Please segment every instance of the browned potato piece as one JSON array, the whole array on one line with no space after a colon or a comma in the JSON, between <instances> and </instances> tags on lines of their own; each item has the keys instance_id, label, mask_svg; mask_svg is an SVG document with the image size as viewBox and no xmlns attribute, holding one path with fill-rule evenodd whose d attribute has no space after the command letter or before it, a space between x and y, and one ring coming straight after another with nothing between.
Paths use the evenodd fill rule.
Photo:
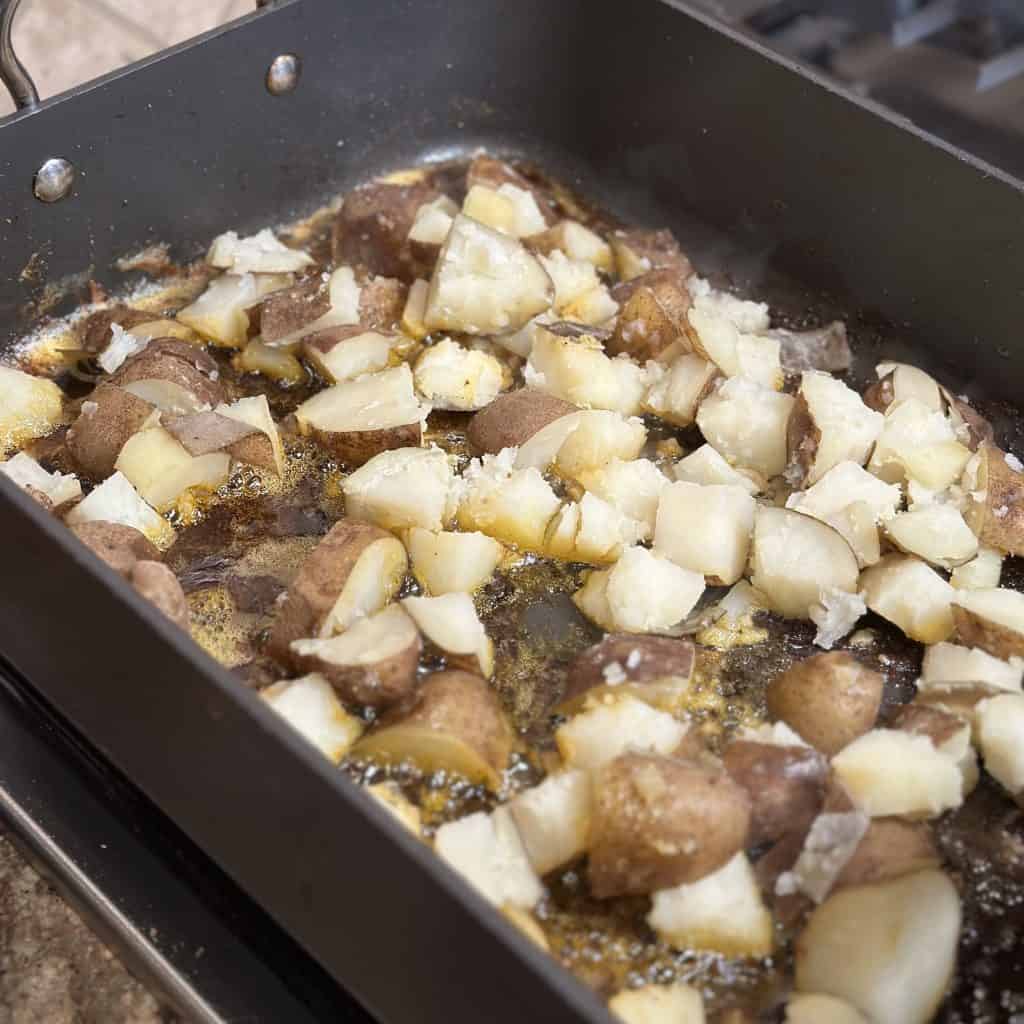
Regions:
<instances>
[{"instance_id":1,"label":"browned potato piece","mask_svg":"<svg viewBox=\"0 0 1024 1024\"><path fill-rule=\"evenodd\" d=\"M403 575L405 570L404 549L394 537L372 524L357 520L343 519L335 524L306 559L288 590L274 623L268 645L268 653L284 661L290 660L290 642L306 637L317 637L343 594L363 556L376 544L382 545L376 553L382 558L378 566L372 563L372 554L360 569L369 577L361 583L367 587L370 583L369 574L388 573L399 567ZM387 580L379 580L385 598L374 607L362 607L358 610L364 614L376 611L389 599ZM401 553L400 565L391 566L391 556L397 557L399 552L392 549L396 544ZM343 630L350 623L342 621L336 624Z\"/></svg>"},{"instance_id":2,"label":"browned potato piece","mask_svg":"<svg viewBox=\"0 0 1024 1024\"><path fill-rule=\"evenodd\" d=\"M478 675L460 671L444 671L429 676L409 705L397 708L386 716L354 749L354 755L389 764L410 761L426 773L443 770L455 773L498 790L512 747L512 735L495 694Z\"/></svg>"},{"instance_id":3,"label":"browned potato piece","mask_svg":"<svg viewBox=\"0 0 1024 1024\"><path fill-rule=\"evenodd\" d=\"M417 666L422 644L420 634L414 623L398 604L392 604L376 614L359 620L343 633L328 639L301 639L291 643L293 661L301 673L320 672L345 701L361 705L379 707L392 704L409 695L415 687Z\"/></svg>"},{"instance_id":4,"label":"browned potato piece","mask_svg":"<svg viewBox=\"0 0 1024 1024\"><path fill-rule=\"evenodd\" d=\"M797 746L787 747L745 740L738 740L729 744L723 755L723 763L730 776L746 790L751 802L751 821L749 841L753 845L774 841L790 831L808 827L821 808L828 768L825 758L813 748Z\"/></svg>"},{"instance_id":5,"label":"browned potato piece","mask_svg":"<svg viewBox=\"0 0 1024 1024\"><path fill-rule=\"evenodd\" d=\"M273 443L268 435L257 429L227 446L226 450L233 460L266 470L279 475L280 469Z\"/></svg>"},{"instance_id":6,"label":"browned potato piece","mask_svg":"<svg viewBox=\"0 0 1024 1024\"><path fill-rule=\"evenodd\" d=\"M159 338L150 342L144 350L127 360L110 379L109 383L123 387L130 383L145 380L165 380L178 385L191 394L201 403L215 406L225 399L223 386L219 380L219 369L217 363L201 348L176 338Z\"/></svg>"},{"instance_id":7,"label":"browned potato piece","mask_svg":"<svg viewBox=\"0 0 1024 1024\"><path fill-rule=\"evenodd\" d=\"M397 330L401 322L409 290L408 284L395 278L376 276L363 284L360 291L359 308L360 323L366 327L388 331Z\"/></svg>"},{"instance_id":8,"label":"browned potato piece","mask_svg":"<svg viewBox=\"0 0 1024 1024\"><path fill-rule=\"evenodd\" d=\"M941 860L929 826L923 823L913 823L900 818L883 818L873 819L851 858L837 877L834 888L881 882L920 870L940 866Z\"/></svg>"},{"instance_id":9,"label":"browned potato piece","mask_svg":"<svg viewBox=\"0 0 1024 1024\"><path fill-rule=\"evenodd\" d=\"M106 348L112 337L111 326L116 323L130 333L131 327L137 324L151 321L156 318L155 314L135 309L119 304L91 314L76 325L75 333L81 347L84 351L94 355L98 354Z\"/></svg>"},{"instance_id":10,"label":"browned potato piece","mask_svg":"<svg viewBox=\"0 0 1024 1024\"><path fill-rule=\"evenodd\" d=\"M613 298L622 303L613 336L605 347L610 355L626 354L642 363L659 357L671 346L681 343L687 351L692 347L689 339L691 328L686 314L692 304L690 294L676 272L670 269L659 269L650 271L619 286L613 292ZM623 300L622 296L628 289L629 297Z\"/></svg>"},{"instance_id":11,"label":"browned potato piece","mask_svg":"<svg viewBox=\"0 0 1024 1024\"><path fill-rule=\"evenodd\" d=\"M255 428L212 411L178 415L164 415L160 423L192 456L199 456L222 450L229 450L231 446L257 432Z\"/></svg>"},{"instance_id":12,"label":"browned potato piece","mask_svg":"<svg viewBox=\"0 0 1024 1024\"><path fill-rule=\"evenodd\" d=\"M421 182L413 185L369 184L348 193L334 223L332 242L333 257L337 263L363 267L371 273L408 282L416 278L429 276L430 267L422 264L413 253L407 237L417 211L422 204L439 197L440 193L429 183Z\"/></svg>"},{"instance_id":13,"label":"browned potato piece","mask_svg":"<svg viewBox=\"0 0 1024 1024\"><path fill-rule=\"evenodd\" d=\"M952 607L953 619L958 640L965 646L979 648L1004 661L1013 657L1024 658L1024 594L1007 588L991 588L958 592Z\"/></svg>"},{"instance_id":14,"label":"browned potato piece","mask_svg":"<svg viewBox=\"0 0 1024 1024\"><path fill-rule=\"evenodd\" d=\"M867 388L862 395L862 400L869 408L884 414L895 399L895 392L893 374L889 373Z\"/></svg>"},{"instance_id":15,"label":"browned potato piece","mask_svg":"<svg viewBox=\"0 0 1024 1024\"><path fill-rule=\"evenodd\" d=\"M650 230L642 229L624 229L613 232L608 240L612 248L619 277L627 281L653 269L667 268L675 271L681 280L688 278L694 272L690 262L679 246L672 232L667 229Z\"/></svg>"},{"instance_id":16,"label":"browned potato piece","mask_svg":"<svg viewBox=\"0 0 1024 1024\"><path fill-rule=\"evenodd\" d=\"M659 707L675 704L688 686L692 677L696 658L695 648L691 640L666 637L622 634L609 634L577 656L568 668L563 696L556 710L562 714L572 714L589 698L601 699L601 695L626 693Z\"/></svg>"},{"instance_id":17,"label":"browned potato piece","mask_svg":"<svg viewBox=\"0 0 1024 1024\"><path fill-rule=\"evenodd\" d=\"M306 278L289 287L271 293L264 298L258 308L258 321L255 320L256 309L250 316L250 328L258 324L258 331L265 342L272 342L292 334L326 314L332 308L327 283L319 273Z\"/></svg>"},{"instance_id":18,"label":"browned potato piece","mask_svg":"<svg viewBox=\"0 0 1024 1024\"><path fill-rule=\"evenodd\" d=\"M119 574L127 578L138 561L160 562L163 554L138 530L125 524L101 521L91 521L70 526L71 531L98 557Z\"/></svg>"},{"instance_id":19,"label":"browned potato piece","mask_svg":"<svg viewBox=\"0 0 1024 1024\"><path fill-rule=\"evenodd\" d=\"M143 560L135 563L130 572L129 580L137 592L183 630L189 631L189 610L187 601L180 583L172 571L163 562Z\"/></svg>"},{"instance_id":20,"label":"browned potato piece","mask_svg":"<svg viewBox=\"0 0 1024 1024\"><path fill-rule=\"evenodd\" d=\"M774 720L782 720L815 748L828 756L832 756L857 737L867 732L875 725L885 681L881 675L867 668L846 652L839 651L815 655L796 664L769 683L766 695L769 715Z\"/></svg>"},{"instance_id":21,"label":"browned potato piece","mask_svg":"<svg viewBox=\"0 0 1024 1024\"><path fill-rule=\"evenodd\" d=\"M972 681L941 684L931 684L925 689L919 689L913 704L928 707L934 707L969 721L974 728L976 707L980 702L1007 692L1005 689L993 684Z\"/></svg>"},{"instance_id":22,"label":"browned potato piece","mask_svg":"<svg viewBox=\"0 0 1024 1024\"><path fill-rule=\"evenodd\" d=\"M1024 554L1024 473L1018 471L1008 463L1006 453L993 444L985 443L977 450L978 461L974 487L969 490L969 502L964 518L981 543L1016 556Z\"/></svg>"},{"instance_id":23,"label":"browned potato piece","mask_svg":"<svg viewBox=\"0 0 1024 1024\"><path fill-rule=\"evenodd\" d=\"M68 450L80 470L94 480L102 480L111 475L121 449L131 436L135 434L154 411L154 405L112 384L100 383L82 406L82 411L65 435Z\"/></svg>"},{"instance_id":24,"label":"browned potato piece","mask_svg":"<svg viewBox=\"0 0 1024 1024\"><path fill-rule=\"evenodd\" d=\"M468 439L477 452L496 454L504 448L521 446L542 428L564 416L578 411L577 407L568 402L542 391L530 388L522 388L500 396L472 417L467 432Z\"/></svg>"},{"instance_id":25,"label":"browned potato piece","mask_svg":"<svg viewBox=\"0 0 1024 1024\"><path fill-rule=\"evenodd\" d=\"M727 863L747 842L750 820L750 805L746 793L730 776L676 758L627 752L604 765L595 775L589 870L592 893L600 899L631 893L646 893L696 881Z\"/></svg>"},{"instance_id":26,"label":"browned potato piece","mask_svg":"<svg viewBox=\"0 0 1024 1024\"><path fill-rule=\"evenodd\" d=\"M964 720L961 716L946 710L922 704L913 703L900 707L886 727L928 737L937 749L961 732L964 728Z\"/></svg>"},{"instance_id":27,"label":"browned potato piece","mask_svg":"<svg viewBox=\"0 0 1024 1024\"><path fill-rule=\"evenodd\" d=\"M558 219L552 207L552 200L545 190L535 185L511 165L505 162L489 156L482 155L474 158L467 169L466 180L467 191L477 185L496 190L503 185L511 185L531 193L541 214L549 226Z\"/></svg>"}]
</instances>

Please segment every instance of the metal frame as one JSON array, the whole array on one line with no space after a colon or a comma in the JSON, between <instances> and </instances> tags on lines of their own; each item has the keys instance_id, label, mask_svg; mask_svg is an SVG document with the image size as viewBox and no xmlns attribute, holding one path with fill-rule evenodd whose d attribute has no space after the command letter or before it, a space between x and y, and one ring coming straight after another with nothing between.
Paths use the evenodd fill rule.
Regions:
<instances>
[{"instance_id":1,"label":"metal frame","mask_svg":"<svg viewBox=\"0 0 1024 1024\"><path fill-rule=\"evenodd\" d=\"M844 313L862 327L879 319L997 394L1009 392L1024 363L1024 348L992 356L1024 323L1024 232L1020 232L1021 185L707 21L682 3L639 2L625 14L616 0L422 0L416 4L303 0L270 9L9 119L0 126L0 321L10 345L54 298L41 282L66 281L65 303L74 303L85 272L112 286L123 282L112 261L152 241L168 241L177 257L194 256L215 232L288 219L374 171L483 144L528 153L634 219L673 226L703 268L721 267L783 308ZM34 503L0 479L0 651L32 685L369 1010L390 1024L486 1018L494 1024L539 1020L609 1022L605 1008L301 741L276 716L104 567ZM49 207L32 198L32 170L57 150L80 169L73 195ZM266 69L281 52L302 56L299 88L280 97L265 91Z\"/></svg>"}]
</instances>

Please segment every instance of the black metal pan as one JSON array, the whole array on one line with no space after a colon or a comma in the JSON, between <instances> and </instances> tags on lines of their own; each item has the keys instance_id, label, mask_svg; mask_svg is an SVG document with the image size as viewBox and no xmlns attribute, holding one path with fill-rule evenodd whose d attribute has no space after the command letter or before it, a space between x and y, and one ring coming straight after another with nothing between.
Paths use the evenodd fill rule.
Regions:
<instances>
[{"instance_id":1,"label":"black metal pan","mask_svg":"<svg viewBox=\"0 0 1024 1024\"><path fill-rule=\"evenodd\" d=\"M1015 335L1024 318L1022 185L706 22L683 3L599 0L421 0L417 2L292 0L0 122L0 351L7 353L33 323L75 305L86 278L123 288L115 260L152 242L170 242L174 259L192 259L217 232L286 221L375 172L483 146L527 156L629 219L673 227L704 270L725 269L739 287L755 289L784 312L842 312L867 337L877 328L996 397L1011 397L1024 360ZM96 568L60 525L0 480L0 652L39 692L378 1017L389 1022L610 1020L599 1001L521 937L294 735L268 709L108 572ZM302 60L296 88L274 95L265 86L269 66L287 53ZM51 157L74 166L68 196L46 204L33 194L67 183L36 174Z\"/></svg>"}]
</instances>

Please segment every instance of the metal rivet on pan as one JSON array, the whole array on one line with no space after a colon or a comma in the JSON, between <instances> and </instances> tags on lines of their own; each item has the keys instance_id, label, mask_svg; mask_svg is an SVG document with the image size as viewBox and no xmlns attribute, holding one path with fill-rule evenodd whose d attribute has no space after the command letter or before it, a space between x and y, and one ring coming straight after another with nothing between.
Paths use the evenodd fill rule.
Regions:
<instances>
[{"instance_id":1,"label":"metal rivet on pan","mask_svg":"<svg viewBox=\"0 0 1024 1024\"><path fill-rule=\"evenodd\" d=\"M36 172L33 183L34 196L42 202L50 203L57 202L70 194L74 183L76 172L75 168L70 162L63 158L50 158L45 161Z\"/></svg>"},{"instance_id":2,"label":"metal rivet on pan","mask_svg":"<svg viewBox=\"0 0 1024 1024\"><path fill-rule=\"evenodd\" d=\"M266 77L266 86L271 95L283 95L295 89L299 79L301 68L300 58L294 54L282 54L273 59L268 69Z\"/></svg>"}]
</instances>

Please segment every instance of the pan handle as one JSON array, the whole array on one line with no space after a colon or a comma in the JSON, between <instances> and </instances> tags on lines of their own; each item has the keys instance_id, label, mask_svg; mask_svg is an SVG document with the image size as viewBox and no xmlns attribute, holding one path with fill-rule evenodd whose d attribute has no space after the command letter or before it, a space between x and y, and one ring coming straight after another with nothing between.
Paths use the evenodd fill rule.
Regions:
<instances>
[{"instance_id":1,"label":"pan handle","mask_svg":"<svg viewBox=\"0 0 1024 1024\"><path fill-rule=\"evenodd\" d=\"M39 97L37 89L30 75L15 53L12 40L12 29L15 15L22 0L0 0L0 79L6 87L18 109L31 109L38 105Z\"/></svg>"}]
</instances>

